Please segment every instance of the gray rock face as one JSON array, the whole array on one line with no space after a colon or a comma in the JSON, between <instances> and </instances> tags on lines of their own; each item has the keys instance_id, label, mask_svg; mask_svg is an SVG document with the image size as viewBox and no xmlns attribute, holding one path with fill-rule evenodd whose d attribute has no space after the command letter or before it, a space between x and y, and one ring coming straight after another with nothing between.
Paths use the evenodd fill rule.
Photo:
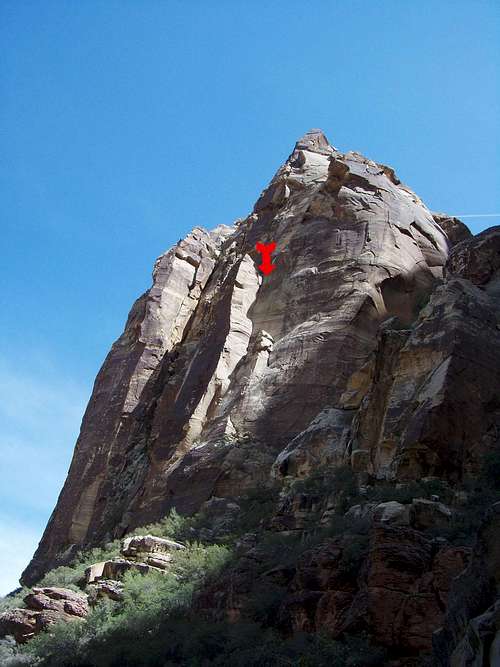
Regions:
<instances>
[{"instance_id":1,"label":"gray rock face","mask_svg":"<svg viewBox=\"0 0 500 667\"><path fill-rule=\"evenodd\" d=\"M407 331L381 330L378 353L373 356L371 372L373 380L354 421L352 437L352 463L355 468L382 478L405 480L434 475L455 482L477 474L483 454L497 443L500 424L500 354L500 302L497 297L499 232L494 228L460 244L452 250L446 270L446 282L435 290L414 326Z\"/></svg>"},{"instance_id":2,"label":"gray rock face","mask_svg":"<svg viewBox=\"0 0 500 667\"><path fill-rule=\"evenodd\" d=\"M124 599L123 590L123 583L115 580L100 580L88 586L89 596L89 603L93 605L97 604L101 599L106 598L115 601L121 601Z\"/></svg>"},{"instance_id":3,"label":"gray rock face","mask_svg":"<svg viewBox=\"0 0 500 667\"><path fill-rule=\"evenodd\" d=\"M408 507L396 501L387 501L389 502L380 503L376 508L374 514L374 520L383 523L394 525L410 525L410 513Z\"/></svg>"},{"instance_id":4,"label":"gray rock face","mask_svg":"<svg viewBox=\"0 0 500 667\"><path fill-rule=\"evenodd\" d=\"M76 549L122 535L134 527L159 519L175 506L180 512L193 512L212 497L228 497L269 481L271 469L279 476L293 470L302 475L324 459L335 463L352 458L362 470L370 466L380 473L404 466L404 454L420 444L421 412L416 415L408 432L395 439L386 432L387 419L379 424L370 406L386 399L394 387L378 387L373 359L379 343L378 332L381 322L396 316L402 326L410 326L442 274L448 254L448 237L419 198L398 180L392 169L352 152L344 154L333 148L318 129L301 138L245 220L210 233L198 228L156 262L152 287L133 307L123 334L114 345L97 378L66 483L32 563L23 575L23 582L34 582L49 568L70 558ZM402 334L389 359L376 362L393 364L399 381L401 410L405 409L405 391L410 389L405 362L420 351L421 378L429 377L426 387L414 386L424 407L433 401L438 405L449 356L446 349L430 355L425 321L421 323L411 339ZM459 278L435 298L435 318L451 318L482 290ZM260 260L255 243L277 242L273 259L277 269L264 278L257 269ZM482 318L488 307L479 299L478 312ZM389 411L388 416L397 427L398 414ZM354 439L349 434L352 419L357 428Z\"/></svg>"}]
</instances>

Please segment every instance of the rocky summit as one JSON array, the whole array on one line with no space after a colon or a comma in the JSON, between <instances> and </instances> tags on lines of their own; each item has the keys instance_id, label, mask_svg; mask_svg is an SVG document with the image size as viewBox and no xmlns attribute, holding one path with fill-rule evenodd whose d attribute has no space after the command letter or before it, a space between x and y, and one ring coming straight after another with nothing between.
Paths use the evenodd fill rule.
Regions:
<instances>
[{"instance_id":1,"label":"rocky summit","mask_svg":"<svg viewBox=\"0 0 500 667\"><path fill-rule=\"evenodd\" d=\"M151 534L131 538L137 528L174 516L189 517L191 533L169 537L215 544L233 542L235 556L222 572L195 592L193 607L201 617L234 624L256 616L256 571L262 586L277 593L273 614L256 618L286 641L300 633L323 633L340 644L362 635L372 647L358 665L500 665L499 558L494 529L500 513L497 474L500 470L500 227L473 236L460 220L430 210L389 168L354 152L343 153L331 145L321 130L311 130L300 139L246 218L210 231L197 227L155 262L152 287L133 304L123 333L113 345L97 377L65 485L38 548L21 581L29 587L56 567L73 563L78 554L125 537L121 558L103 560L82 585L99 582L101 594L119 601L123 596L120 580L125 570L163 571L170 559L187 558L182 544L165 545ZM259 244L273 244L273 271L262 271ZM273 541L283 540L280 556L271 557Z\"/></svg>"}]
</instances>

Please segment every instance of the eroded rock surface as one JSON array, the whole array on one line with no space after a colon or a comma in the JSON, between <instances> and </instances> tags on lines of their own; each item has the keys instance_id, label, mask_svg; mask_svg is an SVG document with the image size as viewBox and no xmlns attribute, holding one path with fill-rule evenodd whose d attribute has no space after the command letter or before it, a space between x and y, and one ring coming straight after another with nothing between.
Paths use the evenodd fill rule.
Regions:
<instances>
[{"instance_id":1,"label":"eroded rock surface","mask_svg":"<svg viewBox=\"0 0 500 667\"><path fill-rule=\"evenodd\" d=\"M443 627L436 631L434 638L434 646L438 664L444 667L465 667L469 665L497 665L500 652L500 501L490 508L480 529L469 566L460 575L453 583L450 593L450 599Z\"/></svg>"},{"instance_id":2,"label":"eroded rock surface","mask_svg":"<svg viewBox=\"0 0 500 667\"><path fill-rule=\"evenodd\" d=\"M437 213L433 212L433 217L435 221L446 233L450 246L454 246L462 241L472 238L472 234L466 225L456 217L449 216L443 213Z\"/></svg>"},{"instance_id":3,"label":"eroded rock surface","mask_svg":"<svg viewBox=\"0 0 500 667\"><path fill-rule=\"evenodd\" d=\"M473 236L457 218L431 212L391 169L354 152L342 153L331 145L321 131L313 130L300 139L246 218L210 232L197 228L156 262L152 287L133 306L123 334L113 346L97 378L64 489L23 582L32 583L52 566L69 561L77 549L104 543L165 516L171 508L188 515L200 510L210 520L198 536L212 542L234 530L247 492L282 490L263 521L264 530L294 537L330 526L332 519L350 528L310 548L300 559L262 572L263 584L285 595L275 610L277 626L284 631L325 631L332 637L364 633L389 651L393 665L417 665L418 655L429 655L435 630L434 647L443 665L483 664L499 653L498 561L493 533L484 528L469 563L469 548L450 539L470 484L478 477L486 456L500 446L500 227ZM120 575L129 570L165 572L179 544L147 535L124 539L121 557L93 565L87 572L93 598L121 599ZM217 583L202 594L197 606L216 618L236 621L244 616L256 572L268 559L254 525L237 543L238 564L231 570L230 585ZM404 490L425 480L443 483L449 500L434 496L404 498ZM263 278L256 243L276 242L275 271ZM346 507L350 492L334 474L340 467L355 472L358 496ZM25 637L37 621L29 608L18 621ZM402 493L396 501L376 495L385 485ZM314 485L316 473L325 474L321 486Z\"/></svg>"},{"instance_id":4,"label":"eroded rock surface","mask_svg":"<svg viewBox=\"0 0 500 667\"><path fill-rule=\"evenodd\" d=\"M406 323L413 322L420 304L441 276L448 251L447 237L420 199L397 179L392 169L352 152L344 154L332 147L318 129L304 136L258 200L251 215L231 228L222 228L210 233L198 228L158 260L153 276L153 287L133 305L124 333L113 347L98 376L65 487L36 554L23 579L32 582L49 566L68 559L77 547L124 534L129 528L157 519L174 506L180 511L193 511L211 497L229 493L239 485L237 468L223 465L232 455L231 439L249 436L253 444L244 464L248 469L270 465L278 453L286 448L279 465L310 467L308 457L343 459L348 425L371 380L364 367L377 345L377 326L391 315ZM263 280L258 271L255 243L276 240L275 271ZM330 450L314 449L320 431L329 432ZM225 469L222 494L220 469Z\"/></svg>"},{"instance_id":5,"label":"eroded rock surface","mask_svg":"<svg viewBox=\"0 0 500 667\"><path fill-rule=\"evenodd\" d=\"M24 599L27 608L15 608L0 614L0 637L12 635L18 643L24 643L37 634L47 629L51 625L62 621L68 622L85 618L89 610L87 594L77 593L68 589L53 587L45 587L43 588L33 588Z\"/></svg>"},{"instance_id":6,"label":"eroded rock surface","mask_svg":"<svg viewBox=\"0 0 500 667\"><path fill-rule=\"evenodd\" d=\"M85 570L85 579L87 584L96 584L98 593L105 595L108 587L99 585L101 581L115 582L121 579L125 573L131 571L146 574L156 571L163 572L167 570L172 560L172 552L184 550L185 546L175 541L150 535L128 536L121 544L121 555L107 561L92 564Z\"/></svg>"}]
</instances>

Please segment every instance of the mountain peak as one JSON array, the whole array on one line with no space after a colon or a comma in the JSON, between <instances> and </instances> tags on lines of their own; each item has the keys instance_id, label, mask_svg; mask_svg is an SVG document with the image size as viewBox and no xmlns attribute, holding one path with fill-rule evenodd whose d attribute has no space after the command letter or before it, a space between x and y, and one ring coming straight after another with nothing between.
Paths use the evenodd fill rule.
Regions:
<instances>
[{"instance_id":1,"label":"mountain peak","mask_svg":"<svg viewBox=\"0 0 500 667\"><path fill-rule=\"evenodd\" d=\"M305 133L302 137L299 138L295 145L295 149L322 153L326 152L330 153L332 149L335 150L330 144L326 136L321 129L314 128Z\"/></svg>"}]
</instances>

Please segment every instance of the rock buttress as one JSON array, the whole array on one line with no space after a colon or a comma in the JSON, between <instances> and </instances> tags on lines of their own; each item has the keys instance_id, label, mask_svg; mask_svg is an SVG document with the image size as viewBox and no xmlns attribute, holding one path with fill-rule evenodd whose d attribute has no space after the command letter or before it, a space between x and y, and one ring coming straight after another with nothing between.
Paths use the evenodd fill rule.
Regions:
<instances>
[{"instance_id":1,"label":"rock buttress","mask_svg":"<svg viewBox=\"0 0 500 667\"><path fill-rule=\"evenodd\" d=\"M305 134L258 200L252 213L231 230L213 234L197 229L157 262L152 289L139 299L132 310L123 335L115 343L98 376L84 420L67 480L34 558L22 577L25 584L34 582L50 567L68 560L77 549L123 535L128 529L160 518L172 507L191 513L212 496L233 495L267 480L278 454L318 423L328 430L324 415L334 415L333 436L344 431L349 418L339 418L339 411L356 411L368 390L370 377L364 371L377 345L378 325L394 315L404 324L413 323L421 303L441 279L448 252L448 237L419 198L398 180L392 169L352 152L343 154L330 145L318 129ZM256 242L278 244L272 259L278 268L265 278L259 275ZM334 447L338 458L348 454Z\"/></svg>"}]
</instances>

